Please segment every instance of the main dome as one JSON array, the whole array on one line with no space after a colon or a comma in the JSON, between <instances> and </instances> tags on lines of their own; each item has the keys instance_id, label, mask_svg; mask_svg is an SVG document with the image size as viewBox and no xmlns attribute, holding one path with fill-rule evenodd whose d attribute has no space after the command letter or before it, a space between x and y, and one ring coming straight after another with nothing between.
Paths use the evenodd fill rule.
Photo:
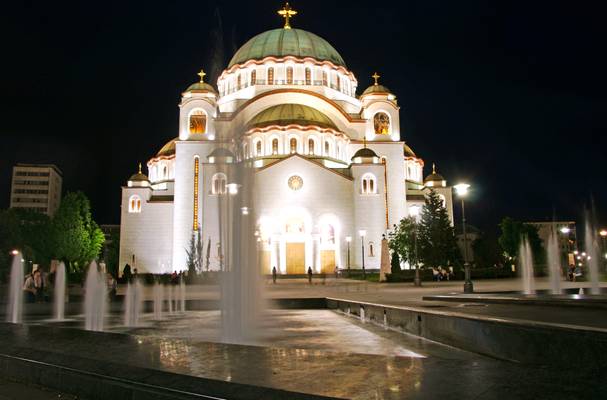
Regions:
<instances>
[{"instance_id":1,"label":"main dome","mask_svg":"<svg viewBox=\"0 0 607 400\"><path fill-rule=\"evenodd\" d=\"M228 69L237 64L243 63L249 60L260 60L271 56L279 58L290 56L301 58L310 57L320 61L329 61L336 65L346 67L344 60L331 44L322 38L312 33L299 29L286 29L280 28L267 31L257 35L245 43L235 54L229 62Z\"/></svg>"},{"instance_id":2,"label":"main dome","mask_svg":"<svg viewBox=\"0 0 607 400\"><path fill-rule=\"evenodd\" d=\"M251 128L261 128L273 125L286 126L293 124L304 126L314 125L323 128L329 128L337 131L338 129L328 116L317 110L308 106L297 104L280 104L262 111L251 120L248 125Z\"/></svg>"}]
</instances>

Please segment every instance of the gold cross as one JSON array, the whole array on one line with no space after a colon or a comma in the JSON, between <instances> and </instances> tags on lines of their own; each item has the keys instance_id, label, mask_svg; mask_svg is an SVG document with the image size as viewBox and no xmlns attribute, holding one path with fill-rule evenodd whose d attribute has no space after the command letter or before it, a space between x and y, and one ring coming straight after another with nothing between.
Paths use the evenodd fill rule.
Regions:
<instances>
[{"instance_id":1,"label":"gold cross","mask_svg":"<svg viewBox=\"0 0 607 400\"><path fill-rule=\"evenodd\" d=\"M203 83L204 81L204 77L206 74L202 68L199 73L196 75L200 76L200 83Z\"/></svg>"},{"instance_id":2,"label":"gold cross","mask_svg":"<svg viewBox=\"0 0 607 400\"><path fill-rule=\"evenodd\" d=\"M142 166L141 162L139 162L138 167L138 173L141 174L142 172Z\"/></svg>"},{"instance_id":3,"label":"gold cross","mask_svg":"<svg viewBox=\"0 0 607 400\"><path fill-rule=\"evenodd\" d=\"M372 77L375 81L374 85L378 85L378 80L380 77L380 76L376 71L372 76Z\"/></svg>"},{"instance_id":4,"label":"gold cross","mask_svg":"<svg viewBox=\"0 0 607 400\"><path fill-rule=\"evenodd\" d=\"M297 11L293 10L290 6L288 2L286 2L284 7L280 10L277 12L281 17L285 18L285 22L284 29L291 29L290 23L290 19L298 13Z\"/></svg>"}]
</instances>

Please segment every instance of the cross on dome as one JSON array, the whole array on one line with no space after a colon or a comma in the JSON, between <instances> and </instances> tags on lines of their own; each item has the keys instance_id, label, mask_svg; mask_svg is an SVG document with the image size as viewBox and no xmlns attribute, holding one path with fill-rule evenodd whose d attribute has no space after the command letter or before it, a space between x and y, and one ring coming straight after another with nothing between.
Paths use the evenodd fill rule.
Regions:
<instances>
[{"instance_id":1,"label":"cross on dome","mask_svg":"<svg viewBox=\"0 0 607 400\"><path fill-rule=\"evenodd\" d=\"M142 174L142 166L141 162L139 162L138 167L138 173L141 174Z\"/></svg>"},{"instance_id":2,"label":"cross on dome","mask_svg":"<svg viewBox=\"0 0 607 400\"><path fill-rule=\"evenodd\" d=\"M199 73L196 74L199 76L200 76L200 83L203 83L204 81L204 76L206 76L206 74L202 68Z\"/></svg>"},{"instance_id":3,"label":"cross on dome","mask_svg":"<svg viewBox=\"0 0 607 400\"><path fill-rule=\"evenodd\" d=\"M381 76L376 72L374 72L374 75L373 73L372 77L374 80L375 81L374 84L376 87L378 84L378 80Z\"/></svg>"},{"instance_id":4,"label":"cross on dome","mask_svg":"<svg viewBox=\"0 0 607 400\"><path fill-rule=\"evenodd\" d=\"M291 29L290 23L290 19L298 13L297 11L292 9L288 2L286 2L282 9L276 12L282 17L285 18L285 22L284 29Z\"/></svg>"}]
</instances>

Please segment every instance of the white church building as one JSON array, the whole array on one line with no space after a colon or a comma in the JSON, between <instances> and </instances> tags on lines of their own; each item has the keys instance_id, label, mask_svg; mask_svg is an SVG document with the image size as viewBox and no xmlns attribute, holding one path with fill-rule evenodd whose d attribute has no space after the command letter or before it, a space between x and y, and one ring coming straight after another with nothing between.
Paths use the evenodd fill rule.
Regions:
<instances>
[{"instance_id":1,"label":"white church building","mask_svg":"<svg viewBox=\"0 0 607 400\"><path fill-rule=\"evenodd\" d=\"M336 266L341 269L379 269L382 236L404 217L420 213L426 191L434 188L443 198L452 218L452 192L445 179L434 171L424 179L423 174L424 163L402 139L396 95L379 83L377 73L373 77L375 82L358 94L358 81L341 56L326 40L312 33L290 27L289 18L296 13L287 6L279 12L286 20L284 28L266 31L250 39L235 54L217 81L217 89L201 79L187 88L181 95L178 135L166 143L147 163L147 176L140 168L122 189L120 237L120 271L128 263L140 273L164 273L186 269L188 248L193 234L200 235L205 248L210 247L209 270L221 270L223 259L218 215L221 196L230 196L232 182L222 165L229 163L249 163L254 166L254 211L262 271L269 274L274 266L280 274L304 274L310 266L314 272L333 272Z\"/></svg>"}]
</instances>

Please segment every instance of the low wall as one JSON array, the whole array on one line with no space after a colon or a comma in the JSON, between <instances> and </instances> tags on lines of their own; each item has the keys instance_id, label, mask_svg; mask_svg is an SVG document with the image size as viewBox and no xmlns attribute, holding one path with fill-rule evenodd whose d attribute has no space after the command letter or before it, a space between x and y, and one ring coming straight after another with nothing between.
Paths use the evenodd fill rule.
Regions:
<instances>
[{"instance_id":1,"label":"low wall","mask_svg":"<svg viewBox=\"0 0 607 400\"><path fill-rule=\"evenodd\" d=\"M466 315L445 311L439 311L410 307L396 307L332 298L327 298L327 308L357 316L361 319L448 345L497 358L517 362L542 365L556 365L569 368L578 368L600 370L607 367L607 332L597 329L580 329L554 324L548 324Z\"/></svg>"}]
</instances>

